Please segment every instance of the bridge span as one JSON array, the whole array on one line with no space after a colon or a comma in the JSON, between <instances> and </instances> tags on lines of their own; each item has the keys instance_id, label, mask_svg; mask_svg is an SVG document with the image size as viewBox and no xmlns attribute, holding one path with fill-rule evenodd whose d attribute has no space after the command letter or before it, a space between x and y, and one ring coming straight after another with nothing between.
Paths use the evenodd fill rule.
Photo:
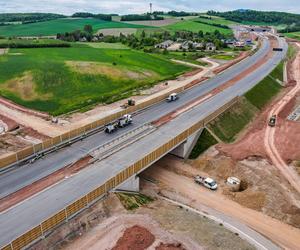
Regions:
<instances>
[{"instance_id":1,"label":"bridge span","mask_svg":"<svg viewBox=\"0 0 300 250\"><path fill-rule=\"evenodd\" d=\"M261 80L282 60L286 53L287 46L283 39L279 39L280 45L285 49L281 52L274 52L271 58L253 72L218 94L214 95L159 127L149 130L146 136L142 136L108 156L94 163L74 176L66 179L5 211L0 214L0 245L7 249L21 249L48 234L53 228L69 219L101 198L114 189L124 189L126 182L128 187L138 188L137 175L165 155L186 143L189 138L196 137L207 123L231 106L237 99ZM159 113L160 106L155 106L151 112L156 112L156 116L160 117L163 112ZM190 95L200 90L194 87L185 95ZM216 88L216 84L209 83L205 90ZM264 39L263 48L269 48L269 42ZM140 118L138 126L144 126L145 121ZM247 69L247 64L243 61L240 65ZM236 67L230 71L238 73ZM259 52L261 59L265 53ZM94 144L101 144L98 140Z\"/></svg>"}]
</instances>

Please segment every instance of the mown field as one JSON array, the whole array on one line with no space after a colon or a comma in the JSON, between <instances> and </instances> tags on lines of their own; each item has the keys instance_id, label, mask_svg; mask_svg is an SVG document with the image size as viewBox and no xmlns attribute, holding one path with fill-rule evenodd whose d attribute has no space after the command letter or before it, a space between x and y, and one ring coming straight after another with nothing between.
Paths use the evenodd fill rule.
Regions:
<instances>
[{"instance_id":1,"label":"mown field","mask_svg":"<svg viewBox=\"0 0 300 250\"><path fill-rule=\"evenodd\" d=\"M143 26L139 25L117 22L111 21L113 22L104 21L99 19L87 18L64 18L62 19L58 19L49 21L27 24L20 24L14 25L0 26L0 36L4 36L8 37L11 36L48 36L55 35L59 33L69 32L80 29L83 30L84 25L91 24L96 32L98 29L115 28L147 28L147 26Z\"/></svg>"},{"instance_id":2,"label":"mown field","mask_svg":"<svg viewBox=\"0 0 300 250\"><path fill-rule=\"evenodd\" d=\"M201 29L204 33L209 32L213 32L216 30L217 30L224 34L232 34L232 30L230 29L226 29L210 25L197 22L196 21L197 19L193 20L187 20L183 21L173 24L164 27L164 28L170 31L176 32L177 31L184 30L186 31L199 32Z\"/></svg>"},{"instance_id":3,"label":"mown field","mask_svg":"<svg viewBox=\"0 0 300 250\"><path fill-rule=\"evenodd\" d=\"M1 95L27 107L47 112L56 115L79 109L97 103L109 103L119 99L128 97L136 89L152 85L161 80L173 78L178 75L191 69L183 65L173 64L168 60L137 51L128 49L107 49L95 48L85 45L74 45L70 48L56 48L14 49L10 49L9 53L0 57L0 93Z\"/></svg>"}]
</instances>

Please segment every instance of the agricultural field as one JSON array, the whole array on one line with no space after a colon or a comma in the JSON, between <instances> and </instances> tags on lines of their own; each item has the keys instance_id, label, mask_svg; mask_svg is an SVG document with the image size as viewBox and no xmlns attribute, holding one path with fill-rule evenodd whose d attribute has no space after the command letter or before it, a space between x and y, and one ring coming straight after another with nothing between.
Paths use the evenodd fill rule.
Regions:
<instances>
[{"instance_id":1,"label":"agricultural field","mask_svg":"<svg viewBox=\"0 0 300 250\"><path fill-rule=\"evenodd\" d=\"M201 66L205 66L208 64L198 59L206 56L206 53L204 52L179 52L171 51L173 52L169 52L166 54L153 54L161 58L166 58L172 60L172 59L177 60L178 60L194 64Z\"/></svg>"},{"instance_id":2,"label":"agricultural field","mask_svg":"<svg viewBox=\"0 0 300 250\"><path fill-rule=\"evenodd\" d=\"M0 36L7 36L5 37L14 36L48 36L55 35L58 33L71 32L79 29L83 29L84 25L89 24L93 26L95 32L100 29L115 28L147 28L147 26L117 22L111 21L111 22L98 19L90 18L63 18L49 21L27 24L20 24L14 25L0 26Z\"/></svg>"},{"instance_id":3,"label":"agricultural field","mask_svg":"<svg viewBox=\"0 0 300 250\"><path fill-rule=\"evenodd\" d=\"M300 40L300 32L293 32L289 33L284 33L285 36L289 38Z\"/></svg>"},{"instance_id":4,"label":"agricultural field","mask_svg":"<svg viewBox=\"0 0 300 250\"><path fill-rule=\"evenodd\" d=\"M135 89L151 86L159 81L172 78L189 70L189 67L172 63L167 59L161 58L142 52L129 49L94 48L87 45L79 44L75 44L69 48L56 48L14 49L10 49L8 54L0 56L0 94L5 97L15 102L27 107L38 110L48 112L53 115L57 115L65 113L98 103L109 103L130 96Z\"/></svg>"},{"instance_id":5,"label":"agricultural field","mask_svg":"<svg viewBox=\"0 0 300 250\"><path fill-rule=\"evenodd\" d=\"M166 29L174 32L182 30L195 32L199 32L201 29L204 33L207 32L213 32L216 30L217 30L224 34L232 34L232 30L230 29L226 29L205 24L197 22L194 20L186 20L188 21L184 21L180 22L170 25L163 27Z\"/></svg>"},{"instance_id":6,"label":"agricultural field","mask_svg":"<svg viewBox=\"0 0 300 250\"><path fill-rule=\"evenodd\" d=\"M198 17L200 18L198 18L193 21L197 21L197 20L212 24L217 24L226 25L230 26L229 25L237 24L236 22L229 20L219 17L210 17L213 19L209 19ZM204 16L206 15L201 15Z\"/></svg>"}]
</instances>

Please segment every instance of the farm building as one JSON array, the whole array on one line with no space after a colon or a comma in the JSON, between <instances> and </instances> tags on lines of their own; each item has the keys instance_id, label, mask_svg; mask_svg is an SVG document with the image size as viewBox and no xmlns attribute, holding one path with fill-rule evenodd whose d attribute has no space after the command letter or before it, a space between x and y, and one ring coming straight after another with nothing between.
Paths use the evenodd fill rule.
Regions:
<instances>
[{"instance_id":1,"label":"farm building","mask_svg":"<svg viewBox=\"0 0 300 250\"><path fill-rule=\"evenodd\" d=\"M215 51L216 49L216 47L213 43L209 42L211 43L207 43L206 46L206 50L209 51Z\"/></svg>"},{"instance_id":2,"label":"farm building","mask_svg":"<svg viewBox=\"0 0 300 250\"><path fill-rule=\"evenodd\" d=\"M204 44L203 43L199 43L191 41L186 41L182 43L180 47L181 49L185 50L194 49L199 50L204 48Z\"/></svg>"},{"instance_id":3,"label":"farm building","mask_svg":"<svg viewBox=\"0 0 300 250\"><path fill-rule=\"evenodd\" d=\"M167 40L159 44L155 45L155 48L166 49L171 46L174 42L171 40Z\"/></svg>"}]
</instances>

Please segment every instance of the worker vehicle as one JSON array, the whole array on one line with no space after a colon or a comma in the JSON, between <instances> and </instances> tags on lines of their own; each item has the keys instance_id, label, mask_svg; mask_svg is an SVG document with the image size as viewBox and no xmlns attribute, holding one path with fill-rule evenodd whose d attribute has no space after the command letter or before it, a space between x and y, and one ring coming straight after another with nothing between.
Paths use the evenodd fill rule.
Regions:
<instances>
[{"instance_id":1,"label":"worker vehicle","mask_svg":"<svg viewBox=\"0 0 300 250\"><path fill-rule=\"evenodd\" d=\"M111 133L115 132L118 128L118 123L114 122L115 123L110 123L105 126L105 133L111 134Z\"/></svg>"},{"instance_id":2,"label":"worker vehicle","mask_svg":"<svg viewBox=\"0 0 300 250\"><path fill-rule=\"evenodd\" d=\"M118 127L122 128L131 124L132 122L132 116L128 114L125 115L121 118L118 120Z\"/></svg>"},{"instance_id":3,"label":"worker vehicle","mask_svg":"<svg viewBox=\"0 0 300 250\"><path fill-rule=\"evenodd\" d=\"M211 190L216 190L218 186L216 182L216 181L211 178L208 177L208 178L200 176L201 175L196 175L194 179L195 183L202 185Z\"/></svg>"},{"instance_id":4,"label":"worker vehicle","mask_svg":"<svg viewBox=\"0 0 300 250\"><path fill-rule=\"evenodd\" d=\"M274 127L276 124L276 117L277 119L276 115L273 115L269 120L268 124L270 127Z\"/></svg>"},{"instance_id":5,"label":"worker vehicle","mask_svg":"<svg viewBox=\"0 0 300 250\"><path fill-rule=\"evenodd\" d=\"M177 94L178 93L173 93L171 94L170 94L166 100L168 102L172 102L178 100L179 98Z\"/></svg>"}]
</instances>

